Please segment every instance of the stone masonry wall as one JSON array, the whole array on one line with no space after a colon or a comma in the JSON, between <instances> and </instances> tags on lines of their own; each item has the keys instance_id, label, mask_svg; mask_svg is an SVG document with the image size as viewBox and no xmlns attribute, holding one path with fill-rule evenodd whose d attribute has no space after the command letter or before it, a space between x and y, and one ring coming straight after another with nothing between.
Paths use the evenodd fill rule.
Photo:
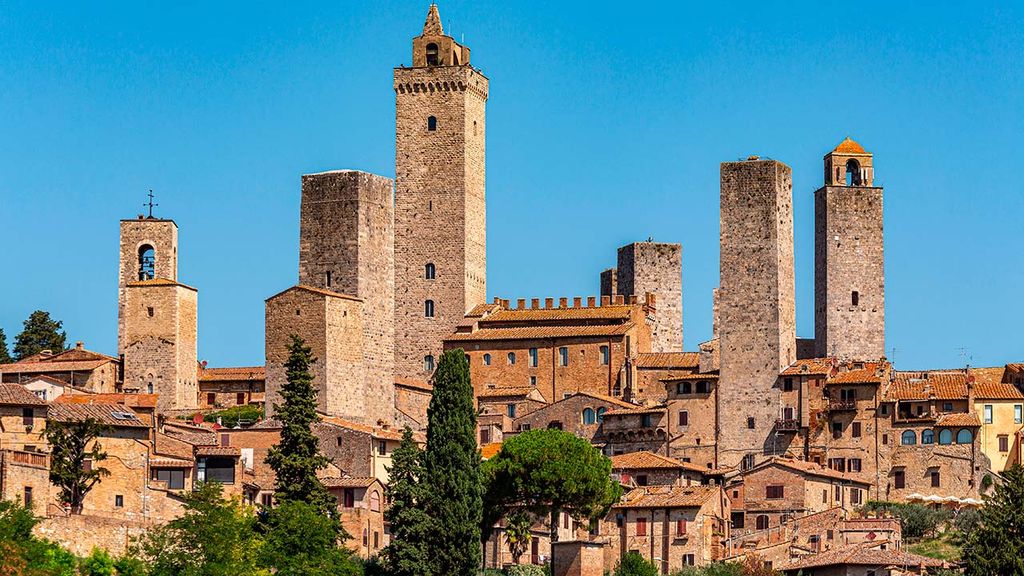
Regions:
<instances>
[{"instance_id":1,"label":"stone masonry wall","mask_svg":"<svg viewBox=\"0 0 1024 576\"><path fill-rule=\"evenodd\" d=\"M655 293L655 306L656 312L652 329L652 352L681 352L683 347L682 270L681 266L682 248L680 244L640 242L621 247L618 251L617 285L619 293L628 296L632 295L642 302L646 293Z\"/></svg>"},{"instance_id":2,"label":"stone masonry wall","mask_svg":"<svg viewBox=\"0 0 1024 576\"><path fill-rule=\"evenodd\" d=\"M720 417L719 466L737 466L746 453L763 453L765 441L772 429L779 410L777 376L795 360L795 293L793 239L792 185L790 168L779 161L747 160L721 164L721 278L719 297L721 368L719 389Z\"/></svg>"},{"instance_id":3,"label":"stone masonry wall","mask_svg":"<svg viewBox=\"0 0 1024 576\"><path fill-rule=\"evenodd\" d=\"M817 357L835 356L842 360L876 360L885 355L884 330L884 258L883 235L883 190L879 187L849 187L826 186L815 192L815 330L816 352ZM855 291L858 296L855 304L853 296Z\"/></svg>"},{"instance_id":4,"label":"stone masonry wall","mask_svg":"<svg viewBox=\"0 0 1024 576\"><path fill-rule=\"evenodd\" d=\"M344 388L341 393L363 397L363 406L357 420L371 423L394 420L394 363L395 359L394 320L394 213L392 180L363 172L344 170L303 176L300 227L299 279L302 284L357 297L362 300L363 334L362 340L364 381L360 383L344 381L336 383Z\"/></svg>"},{"instance_id":5,"label":"stone masonry wall","mask_svg":"<svg viewBox=\"0 0 1024 576\"><path fill-rule=\"evenodd\" d=\"M154 266L155 277L177 281L177 263L178 231L175 222L171 220L149 219L140 218L132 220L122 220L120 224L120 251L118 276L119 280L119 323L118 354L123 353L126 346L124 330L125 315L124 310L126 298L125 289L128 283L139 281L139 251L143 245L153 246L155 259Z\"/></svg>"},{"instance_id":6,"label":"stone masonry wall","mask_svg":"<svg viewBox=\"0 0 1024 576\"><path fill-rule=\"evenodd\" d=\"M393 72L396 101L395 296L395 367L398 375L424 379L428 377L423 360L428 354L439 358L443 340L471 308L486 301L485 180L485 107L488 90L488 79L468 65L398 68ZM434 317L425 317L425 301L434 301ZM425 266L433 263L436 272L433 280L425 277ZM436 117L436 130L428 130L428 117Z\"/></svg>"}]
</instances>

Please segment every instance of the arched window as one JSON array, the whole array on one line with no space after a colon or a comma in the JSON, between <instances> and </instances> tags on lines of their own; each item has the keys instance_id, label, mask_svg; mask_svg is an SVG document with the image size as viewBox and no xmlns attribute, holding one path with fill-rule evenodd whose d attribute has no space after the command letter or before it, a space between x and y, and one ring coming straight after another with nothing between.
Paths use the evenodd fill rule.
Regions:
<instances>
[{"instance_id":1,"label":"arched window","mask_svg":"<svg viewBox=\"0 0 1024 576\"><path fill-rule=\"evenodd\" d=\"M939 434L939 445L948 445L952 443L953 437L953 432L949 429L942 429Z\"/></svg>"},{"instance_id":2,"label":"arched window","mask_svg":"<svg viewBox=\"0 0 1024 576\"><path fill-rule=\"evenodd\" d=\"M435 279L436 275L436 269L434 263L427 263L425 266L425 279L431 280Z\"/></svg>"},{"instance_id":3,"label":"arched window","mask_svg":"<svg viewBox=\"0 0 1024 576\"><path fill-rule=\"evenodd\" d=\"M901 438L901 444L906 445L915 445L917 440L915 431L908 430L903 432Z\"/></svg>"},{"instance_id":4,"label":"arched window","mask_svg":"<svg viewBox=\"0 0 1024 576\"><path fill-rule=\"evenodd\" d=\"M491 363L491 356L488 352L483 355L483 364L488 367Z\"/></svg>"},{"instance_id":5,"label":"arched window","mask_svg":"<svg viewBox=\"0 0 1024 576\"><path fill-rule=\"evenodd\" d=\"M371 511L376 512L380 512L380 496L378 491L372 491L370 498L370 507Z\"/></svg>"},{"instance_id":6,"label":"arched window","mask_svg":"<svg viewBox=\"0 0 1024 576\"><path fill-rule=\"evenodd\" d=\"M434 371L435 363L433 355L426 355L424 358L424 372L431 373Z\"/></svg>"},{"instance_id":7,"label":"arched window","mask_svg":"<svg viewBox=\"0 0 1024 576\"><path fill-rule=\"evenodd\" d=\"M596 416L597 422L603 422L604 416L607 409L603 407L599 407L596 412Z\"/></svg>"},{"instance_id":8,"label":"arched window","mask_svg":"<svg viewBox=\"0 0 1024 576\"><path fill-rule=\"evenodd\" d=\"M435 306L433 300L426 300L424 306L424 313L425 317L431 317L431 318L435 316Z\"/></svg>"},{"instance_id":9,"label":"arched window","mask_svg":"<svg viewBox=\"0 0 1024 576\"><path fill-rule=\"evenodd\" d=\"M971 431L967 429L960 429L957 434L956 439L957 444L971 444L973 441L973 435Z\"/></svg>"},{"instance_id":10,"label":"arched window","mask_svg":"<svg viewBox=\"0 0 1024 576\"><path fill-rule=\"evenodd\" d=\"M934 431L930 429L927 429L921 432L921 444L933 444L935 440L934 435Z\"/></svg>"},{"instance_id":11,"label":"arched window","mask_svg":"<svg viewBox=\"0 0 1024 576\"><path fill-rule=\"evenodd\" d=\"M514 365L516 362L516 356L515 352L509 352L507 355L507 361L509 365Z\"/></svg>"},{"instance_id":12,"label":"arched window","mask_svg":"<svg viewBox=\"0 0 1024 576\"><path fill-rule=\"evenodd\" d=\"M846 186L857 186L861 184L860 166L856 159L849 159L846 165Z\"/></svg>"},{"instance_id":13,"label":"arched window","mask_svg":"<svg viewBox=\"0 0 1024 576\"><path fill-rule=\"evenodd\" d=\"M149 394L153 394L154 392L154 386L151 382L147 384L147 393Z\"/></svg>"},{"instance_id":14,"label":"arched window","mask_svg":"<svg viewBox=\"0 0 1024 576\"><path fill-rule=\"evenodd\" d=\"M596 424L596 416L595 411L591 408L588 407L583 410L582 415L583 424L587 425Z\"/></svg>"},{"instance_id":15,"label":"arched window","mask_svg":"<svg viewBox=\"0 0 1024 576\"><path fill-rule=\"evenodd\" d=\"M425 49L426 62L428 66L435 66L439 64L438 53L438 48L437 44L433 43L428 43Z\"/></svg>"},{"instance_id":16,"label":"arched window","mask_svg":"<svg viewBox=\"0 0 1024 576\"><path fill-rule=\"evenodd\" d=\"M139 269L138 274L138 280L147 280L155 278L155 251L153 247L147 244L145 244L139 247L138 258Z\"/></svg>"},{"instance_id":17,"label":"arched window","mask_svg":"<svg viewBox=\"0 0 1024 576\"><path fill-rule=\"evenodd\" d=\"M756 518L756 530L766 530L769 526L769 519L767 515L758 515Z\"/></svg>"},{"instance_id":18,"label":"arched window","mask_svg":"<svg viewBox=\"0 0 1024 576\"><path fill-rule=\"evenodd\" d=\"M427 121L428 127L428 131L436 131L437 125L437 120L435 116L429 116Z\"/></svg>"}]
</instances>

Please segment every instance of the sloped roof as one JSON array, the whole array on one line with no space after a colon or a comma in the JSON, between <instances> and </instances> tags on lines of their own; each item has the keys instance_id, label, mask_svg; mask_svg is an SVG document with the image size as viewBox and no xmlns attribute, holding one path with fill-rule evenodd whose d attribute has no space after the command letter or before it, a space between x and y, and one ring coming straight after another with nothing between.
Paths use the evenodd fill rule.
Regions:
<instances>
[{"instance_id":1,"label":"sloped roof","mask_svg":"<svg viewBox=\"0 0 1024 576\"><path fill-rule=\"evenodd\" d=\"M940 567L945 565L944 561L911 553L901 549L890 549L882 550L878 548L880 543L875 542L829 550L802 558L790 560L774 568L786 571L840 565L900 566L915 566Z\"/></svg>"},{"instance_id":2,"label":"sloped roof","mask_svg":"<svg viewBox=\"0 0 1024 576\"><path fill-rule=\"evenodd\" d=\"M806 461L787 458L774 457L757 465L753 468L745 472L744 475L752 473L774 465L780 466L802 474L858 483L859 484L869 485L873 482L857 473L841 472L827 468L815 463Z\"/></svg>"},{"instance_id":3,"label":"sloped roof","mask_svg":"<svg viewBox=\"0 0 1024 576\"><path fill-rule=\"evenodd\" d=\"M637 406L606 411L605 416L629 415L632 414L649 414L665 412L667 408L663 405L651 406L647 407L641 406Z\"/></svg>"},{"instance_id":4,"label":"sloped roof","mask_svg":"<svg viewBox=\"0 0 1024 576\"><path fill-rule=\"evenodd\" d=\"M642 353L637 356L636 367L642 369L669 369L673 368L686 369L694 369L699 367L699 358L700 354L697 352L675 352L671 353Z\"/></svg>"},{"instance_id":5,"label":"sloped roof","mask_svg":"<svg viewBox=\"0 0 1024 576\"><path fill-rule=\"evenodd\" d=\"M175 286L185 288L189 290L197 292L196 288L186 285L170 279L162 278L153 278L151 279L129 282L125 285L128 287L152 287Z\"/></svg>"},{"instance_id":6,"label":"sloped roof","mask_svg":"<svg viewBox=\"0 0 1024 576\"><path fill-rule=\"evenodd\" d=\"M0 384L0 405L25 406L46 406L46 402L20 384Z\"/></svg>"},{"instance_id":7,"label":"sloped roof","mask_svg":"<svg viewBox=\"0 0 1024 576\"><path fill-rule=\"evenodd\" d=\"M634 489L625 494L620 502L614 505L613 508L662 508L699 507L703 505L711 498L719 493L721 487L715 486L647 486Z\"/></svg>"},{"instance_id":8,"label":"sloped roof","mask_svg":"<svg viewBox=\"0 0 1024 576\"><path fill-rule=\"evenodd\" d=\"M972 411L967 413L949 413L940 415L936 422L936 426L941 427L953 427L957 426L974 427L979 427L981 423L977 413Z\"/></svg>"},{"instance_id":9,"label":"sloped roof","mask_svg":"<svg viewBox=\"0 0 1024 576\"><path fill-rule=\"evenodd\" d=\"M272 300L282 295L295 290L299 290L325 296L363 302L361 298L307 285L299 284L281 291L266 299L266 301Z\"/></svg>"},{"instance_id":10,"label":"sloped roof","mask_svg":"<svg viewBox=\"0 0 1024 576\"><path fill-rule=\"evenodd\" d=\"M696 471L703 473L704 469L692 464L648 451L639 451L615 455L610 458L613 470L648 469L686 469Z\"/></svg>"},{"instance_id":11,"label":"sloped roof","mask_svg":"<svg viewBox=\"0 0 1024 576\"><path fill-rule=\"evenodd\" d=\"M130 428L146 428L150 426L142 421L136 413L126 406L112 403L106 404L78 404L54 402L50 405L48 413L50 418L59 422L81 422L91 418L102 424L113 427Z\"/></svg>"},{"instance_id":12,"label":"sloped roof","mask_svg":"<svg viewBox=\"0 0 1024 576\"><path fill-rule=\"evenodd\" d=\"M196 448L196 456L240 456L241 452L239 447L207 446L200 446Z\"/></svg>"},{"instance_id":13,"label":"sloped roof","mask_svg":"<svg viewBox=\"0 0 1024 576\"><path fill-rule=\"evenodd\" d=\"M876 362L867 362L854 365L845 364L838 368L828 379L828 384L878 384L882 382L883 375L879 369L880 365Z\"/></svg>"},{"instance_id":14,"label":"sloped roof","mask_svg":"<svg viewBox=\"0 0 1024 576\"><path fill-rule=\"evenodd\" d=\"M487 388L483 390L478 394L478 398L492 398L511 397L526 396L535 390L536 390L536 387L528 386L519 386L517 387L501 387Z\"/></svg>"},{"instance_id":15,"label":"sloped roof","mask_svg":"<svg viewBox=\"0 0 1024 576\"><path fill-rule=\"evenodd\" d=\"M320 415L321 419L320 424L326 424L365 433L370 435L374 438L390 440L402 440L403 432L401 429L377 427L358 423L348 420L333 416ZM425 442L425 437L422 433L413 431L413 439L418 442Z\"/></svg>"},{"instance_id":16,"label":"sloped roof","mask_svg":"<svg viewBox=\"0 0 1024 576\"><path fill-rule=\"evenodd\" d=\"M218 445L218 435L212 430L201 427L187 425L182 423L172 422L169 421L164 424L163 432L173 438L195 445Z\"/></svg>"},{"instance_id":17,"label":"sloped roof","mask_svg":"<svg viewBox=\"0 0 1024 576\"><path fill-rule=\"evenodd\" d=\"M833 153L848 154L867 154L864 148L858 143L848 136L840 143L839 143L833 151Z\"/></svg>"},{"instance_id":18,"label":"sloped roof","mask_svg":"<svg viewBox=\"0 0 1024 576\"><path fill-rule=\"evenodd\" d=\"M810 359L799 359L782 372L783 376L804 375L826 375L831 373L833 366L833 362L831 358L814 358Z\"/></svg>"},{"instance_id":19,"label":"sloped roof","mask_svg":"<svg viewBox=\"0 0 1024 576\"><path fill-rule=\"evenodd\" d=\"M24 361L6 364L0 364L0 373L21 374L63 372L85 372L94 370L99 367L112 361L107 359L96 359L94 360L85 360L73 361L53 362L46 360L30 362Z\"/></svg>"},{"instance_id":20,"label":"sloped roof","mask_svg":"<svg viewBox=\"0 0 1024 576\"><path fill-rule=\"evenodd\" d=\"M932 398L940 400L954 400L967 398L967 375L963 370L951 371L907 372L893 372L893 379L888 392L888 397L892 400L926 400Z\"/></svg>"},{"instance_id":21,"label":"sloped roof","mask_svg":"<svg viewBox=\"0 0 1024 576\"><path fill-rule=\"evenodd\" d=\"M979 399L1006 400L1013 400L1024 399L1024 393L1013 384L1006 381L1007 367L993 367L989 368L970 368L970 374L975 377L974 386L975 397Z\"/></svg>"},{"instance_id":22,"label":"sloped roof","mask_svg":"<svg viewBox=\"0 0 1024 576\"><path fill-rule=\"evenodd\" d=\"M367 488L379 480L373 477L353 477L349 478L327 477L320 480L328 488Z\"/></svg>"},{"instance_id":23,"label":"sloped roof","mask_svg":"<svg viewBox=\"0 0 1024 576\"><path fill-rule=\"evenodd\" d=\"M158 394L103 393L95 394L63 394L52 401L57 403L80 404L118 404L135 408L144 408L151 409L155 408L157 404Z\"/></svg>"}]
</instances>

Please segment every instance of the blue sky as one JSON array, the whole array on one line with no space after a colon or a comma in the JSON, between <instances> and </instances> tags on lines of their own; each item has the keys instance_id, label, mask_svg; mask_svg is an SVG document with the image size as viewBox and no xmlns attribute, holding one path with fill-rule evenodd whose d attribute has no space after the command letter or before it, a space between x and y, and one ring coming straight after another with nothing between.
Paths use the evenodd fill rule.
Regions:
<instances>
[{"instance_id":1,"label":"blue sky","mask_svg":"<svg viewBox=\"0 0 1024 576\"><path fill-rule=\"evenodd\" d=\"M1020 3L745 3L477 2L445 0L439 6L446 30L472 47L472 62L492 80L488 112L488 296L551 297L597 294L599 271L613 264L617 246L650 237L684 246L684 318L687 350L711 335L711 291L718 279L718 164L752 154L780 159L793 167L799 334L813 336L813 191L821 185L821 156L849 134L875 154L876 184L885 185L887 344L900 368L932 368L1023 361L1024 178L1020 178L1024 116L1024 11ZM422 29L427 1L350 2L2 3L0 26L0 321L11 342L32 309L47 309L64 322L70 339L111 354L116 350L118 220L139 214L149 188L157 193L157 215L175 219L180 227L180 280L200 289L200 357L216 366L263 363L263 299L296 282L300 174L349 167L394 176L392 67L411 62L411 38Z\"/></svg>"}]
</instances>

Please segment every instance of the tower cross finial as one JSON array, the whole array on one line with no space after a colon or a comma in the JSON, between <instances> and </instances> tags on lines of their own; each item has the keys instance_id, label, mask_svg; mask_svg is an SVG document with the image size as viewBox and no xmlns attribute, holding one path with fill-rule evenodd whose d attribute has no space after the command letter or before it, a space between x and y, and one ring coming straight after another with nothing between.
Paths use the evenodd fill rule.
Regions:
<instances>
[{"instance_id":1,"label":"tower cross finial","mask_svg":"<svg viewBox=\"0 0 1024 576\"><path fill-rule=\"evenodd\" d=\"M160 205L153 202L154 196L152 189L150 189L148 193L148 198L149 198L148 202L144 203L143 206L148 207L148 217L153 219L153 208Z\"/></svg>"}]
</instances>

